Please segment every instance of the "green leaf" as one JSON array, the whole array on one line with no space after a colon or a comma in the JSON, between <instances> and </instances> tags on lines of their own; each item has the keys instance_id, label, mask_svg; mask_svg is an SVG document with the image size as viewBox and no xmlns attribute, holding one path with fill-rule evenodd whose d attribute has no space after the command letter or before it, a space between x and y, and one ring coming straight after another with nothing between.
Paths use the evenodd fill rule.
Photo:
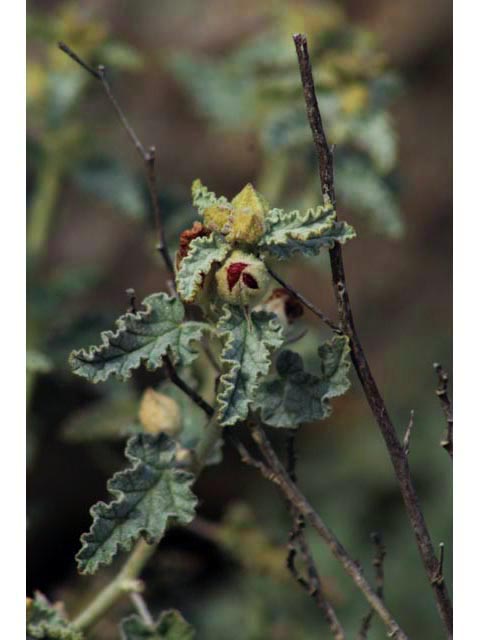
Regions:
<instances>
[{"instance_id":1,"label":"green leaf","mask_svg":"<svg viewBox=\"0 0 480 640\"><path fill-rule=\"evenodd\" d=\"M336 167L336 179L338 186L338 191L342 202L354 212L362 214L369 222L374 231L385 234L392 238L400 238L404 232L404 224L399 206L394 193L387 180L377 174L372 166L362 158L357 157L339 158Z\"/></svg>"},{"instance_id":2,"label":"green leaf","mask_svg":"<svg viewBox=\"0 0 480 640\"><path fill-rule=\"evenodd\" d=\"M271 426L285 428L291 428L328 417L331 412L329 398L343 394L349 387L348 373L350 368L348 339L343 336L335 336L332 340L320 346L318 352L320 359L320 376L312 375L304 370L301 355L288 350L281 352L278 357L276 365L278 376L261 384L256 397L255 406L261 410L262 421Z\"/></svg>"},{"instance_id":3,"label":"green leaf","mask_svg":"<svg viewBox=\"0 0 480 640\"><path fill-rule=\"evenodd\" d=\"M331 206L319 206L303 212L297 210L288 212L278 209L270 210L267 216L267 231L258 244L260 251L265 251L279 259L287 259L298 253L308 256L317 255L322 248L331 248L336 240L342 243L349 239L355 237L355 232L352 227L344 222L336 222L335 212Z\"/></svg>"},{"instance_id":4,"label":"green leaf","mask_svg":"<svg viewBox=\"0 0 480 640\"><path fill-rule=\"evenodd\" d=\"M127 313L116 321L117 331L106 331L101 334L102 340L101 345L75 351L70 355L69 362L74 373L85 378L94 383L106 380L112 373L122 380L126 380L131 376L131 372L145 362L147 369L154 370L162 366L162 358L169 352L175 364L186 367L194 361L199 353L191 343L199 341L203 332L210 329L207 324L193 321L184 321L185 311L180 300L167 296L164 292L148 296L143 302L146 310L135 313Z\"/></svg>"},{"instance_id":5,"label":"green leaf","mask_svg":"<svg viewBox=\"0 0 480 640\"><path fill-rule=\"evenodd\" d=\"M47 373L51 371L53 367L53 364L50 358L43 353L37 350L33 349L28 349L26 353L26 369L28 373Z\"/></svg>"},{"instance_id":6,"label":"green leaf","mask_svg":"<svg viewBox=\"0 0 480 640\"><path fill-rule=\"evenodd\" d=\"M129 218L136 220L144 218L146 209L142 189L135 175L119 162L106 157L95 157L90 159L75 171L74 178L80 188L111 204L115 209L124 214Z\"/></svg>"},{"instance_id":7,"label":"green leaf","mask_svg":"<svg viewBox=\"0 0 480 640\"><path fill-rule=\"evenodd\" d=\"M214 192L210 192L206 186L197 178L192 185L192 192L193 204L199 211L202 215L206 208L218 205L224 205L228 204L228 200L223 196L217 198Z\"/></svg>"},{"instance_id":8,"label":"green leaf","mask_svg":"<svg viewBox=\"0 0 480 640\"><path fill-rule=\"evenodd\" d=\"M221 356L222 371L217 398L219 425L228 426L246 418L248 414L248 410L257 389L260 377L267 374L270 366L270 352L282 345L282 330L274 314L263 312L253 312L247 317L247 311L242 307L223 306L223 315L218 322L218 330L220 337L225 341Z\"/></svg>"},{"instance_id":9,"label":"green leaf","mask_svg":"<svg viewBox=\"0 0 480 640\"><path fill-rule=\"evenodd\" d=\"M195 634L192 626L187 623L180 613L175 610L169 610L161 613L156 623L152 625L148 625L137 615L133 615L125 619L121 623L121 634L122 640L192 640Z\"/></svg>"},{"instance_id":10,"label":"green leaf","mask_svg":"<svg viewBox=\"0 0 480 640\"><path fill-rule=\"evenodd\" d=\"M188 255L184 257L176 276L177 289L180 296L185 302L193 302L199 291L214 262L222 262L226 257L231 248L229 244L225 242L219 234L213 233L208 236L197 237L190 243Z\"/></svg>"},{"instance_id":11,"label":"green leaf","mask_svg":"<svg viewBox=\"0 0 480 640\"><path fill-rule=\"evenodd\" d=\"M194 474L175 468L175 442L163 433L156 436L148 434L137 434L128 441L125 453L131 463L131 467L114 475L107 483L108 491L114 496L114 500L108 504L100 502L92 507L91 512L93 523L89 531L81 537L82 546L76 558L80 573L95 573L100 565L109 564L119 550L129 551L134 541L142 535L149 544L161 540L168 523L172 519L185 524L190 522L195 514L196 498L190 488L194 480Z\"/></svg>"},{"instance_id":12,"label":"green leaf","mask_svg":"<svg viewBox=\"0 0 480 640\"><path fill-rule=\"evenodd\" d=\"M82 640L83 634L73 628L71 624L64 617L59 606L55 606L50 603L44 595L39 592L35 592L34 599L27 599L26 634L30 638L49 640Z\"/></svg>"}]
</instances>

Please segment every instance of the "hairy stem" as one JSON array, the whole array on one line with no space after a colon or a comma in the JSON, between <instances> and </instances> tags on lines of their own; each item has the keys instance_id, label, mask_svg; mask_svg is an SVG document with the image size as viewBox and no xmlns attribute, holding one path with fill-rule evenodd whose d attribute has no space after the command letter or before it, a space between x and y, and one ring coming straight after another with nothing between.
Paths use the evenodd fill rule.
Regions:
<instances>
[{"instance_id":1,"label":"hairy stem","mask_svg":"<svg viewBox=\"0 0 480 640\"><path fill-rule=\"evenodd\" d=\"M385 442L398 482L408 517L415 535L416 542L428 577L433 589L439 613L450 639L453 632L453 611L447 588L444 581L439 582L434 579L438 574L439 564L412 479L409 467L408 457L399 439L384 402L374 379L356 331L347 288L341 244L336 243L330 251L330 261L335 295L342 329L350 341L352 360L366 397ZM294 38L304 93L307 113L318 160L321 185L325 201L330 202L335 206L336 202L332 151L328 144L324 130L316 96L306 36L302 34L295 34Z\"/></svg>"}]
</instances>

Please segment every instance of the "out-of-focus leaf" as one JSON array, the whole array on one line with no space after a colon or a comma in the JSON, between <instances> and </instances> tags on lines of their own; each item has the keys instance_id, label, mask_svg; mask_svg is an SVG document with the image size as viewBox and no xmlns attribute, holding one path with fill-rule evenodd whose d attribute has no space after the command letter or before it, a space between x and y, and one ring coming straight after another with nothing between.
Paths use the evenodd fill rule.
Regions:
<instances>
[{"instance_id":1,"label":"out-of-focus leaf","mask_svg":"<svg viewBox=\"0 0 480 640\"><path fill-rule=\"evenodd\" d=\"M107 331L102 333L102 345L90 347L88 351L84 349L72 352L69 361L74 373L85 378L94 383L106 380L113 373L120 379L126 380L131 376L132 370L138 368L144 361L148 370L153 370L161 367L163 358L169 350L174 363L187 366L194 361L198 353L192 344L199 341L204 331L209 330L209 326L203 322L184 321L185 311L179 298L170 297L163 292L148 297L142 302L147 310L134 313L128 313L116 320L117 332Z\"/></svg>"},{"instance_id":2,"label":"out-of-focus leaf","mask_svg":"<svg viewBox=\"0 0 480 640\"><path fill-rule=\"evenodd\" d=\"M149 625L137 615L133 615L121 621L121 634L122 640L193 640L195 633L193 627L187 623L180 613L176 610L169 610L161 613L158 619L153 625Z\"/></svg>"},{"instance_id":3,"label":"out-of-focus leaf","mask_svg":"<svg viewBox=\"0 0 480 640\"><path fill-rule=\"evenodd\" d=\"M116 69L122 69L130 71L138 71L142 69L144 65L144 59L141 53L131 46L123 42L114 42L110 41L102 45L101 52L102 63Z\"/></svg>"},{"instance_id":4,"label":"out-of-focus leaf","mask_svg":"<svg viewBox=\"0 0 480 640\"><path fill-rule=\"evenodd\" d=\"M74 172L74 179L80 188L106 201L119 211L133 219L142 219L145 215L145 206L142 189L135 176L117 161L113 159L101 157L91 158Z\"/></svg>"},{"instance_id":5,"label":"out-of-focus leaf","mask_svg":"<svg viewBox=\"0 0 480 640\"><path fill-rule=\"evenodd\" d=\"M27 350L26 359L26 366L27 372L34 373L47 373L52 370L53 364L49 357L44 354L36 350Z\"/></svg>"},{"instance_id":6,"label":"out-of-focus leaf","mask_svg":"<svg viewBox=\"0 0 480 640\"><path fill-rule=\"evenodd\" d=\"M288 350L279 353L276 364L278 376L261 384L256 396L255 405L261 410L262 420L270 426L286 428L298 427L302 423L312 422L329 416L331 412L329 398L343 394L349 387L348 371L350 367L348 338L336 335L332 340L321 345L318 350L321 364L321 376L312 375L304 370L301 355Z\"/></svg>"},{"instance_id":7,"label":"out-of-focus leaf","mask_svg":"<svg viewBox=\"0 0 480 640\"><path fill-rule=\"evenodd\" d=\"M339 158L336 167L336 178L340 200L355 212L363 214L366 219L370 221L372 228L379 233L383 233L393 238L401 237L404 231L404 226L399 207L392 191L387 185L384 179L377 175L368 163L358 157Z\"/></svg>"},{"instance_id":8,"label":"out-of-focus leaf","mask_svg":"<svg viewBox=\"0 0 480 640\"><path fill-rule=\"evenodd\" d=\"M219 424L226 426L232 425L247 417L249 407L252 402L259 383L259 379L267 374L270 366L270 353L282 345L282 329L274 314L263 312L252 312L247 319L245 308L224 305L223 314L217 325L219 335L223 341L224 345L221 356L222 373L220 380L217 398Z\"/></svg>"},{"instance_id":9,"label":"out-of-focus leaf","mask_svg":"<svg viewBox=\"0 0 480 640\"><path fill-rule=\"evenodd\" d=\"M42 593L36 592L33 599L27 597L26 628L27 638L31 638L47 640L82 640L84 636L67 621L62 612L60 605L52 605Z\"/></svg>"},{"instance_id":10,"label":"out-of-focus leaf","mask_svg":"<svg viewBox=\"0 0 480 640\"><path fill-rule=\"evenodd\" d=\"M197 500L190 488L195 479L192 473L175 468L175 442L163 433L156 436L148 434L139 434L132 437L127 444L125 454L131 464L130 468L117 473L108 481L107 488L115 499L108 504L100 502L91 508L93 523L88 533L83 534L81 538L82 546L76 557L80 573L95 573L100 566L110 563L119 550L129 551L134 541L143 536L148 543L158 542L162 537L170 518L185 525L194 518Z\"/></svg>"}]
</instances>

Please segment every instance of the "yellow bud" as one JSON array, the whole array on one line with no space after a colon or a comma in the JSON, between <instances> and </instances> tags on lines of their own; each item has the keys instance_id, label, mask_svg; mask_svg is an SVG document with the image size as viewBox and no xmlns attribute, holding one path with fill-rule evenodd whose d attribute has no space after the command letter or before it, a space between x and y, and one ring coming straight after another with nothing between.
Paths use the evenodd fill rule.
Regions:
<instances>
[{"instance_id":1,"label":"yellow bud","mask_svg":"<svg viewBox=\"0 0 480 640\"><path fill-rule=\"evenodd\" d=\"M232 208L228 205L220 205L206 208L203 215L204 217L204 222L205 226L214 231L222 233L227 233L229 226L229 222L232 216Z\"/></svg>"},{"instance_id":2,"label":"yellow bud","mask_svg":"<svg viewBox=\"0 0 480 640\"><path fill-rule=\"evenodd\" d=\"M236 242L250 244L255 244L260 239L264 232L264 219L269 207L267 202L263 196L255 190L253 186L249 183L234 197L231 203L233 210L228 232L226 236L227 241L232 243Z\"/></svg>"},{"instance_id":3,"label":"yellow bud","mask_svg":"<svg viewBox=\"0 0 480 640\"><path fill-rule=\"evenodd\" d=\"M141 400L138 417L145 431L154 434L162 432L173 437L177 435L181 430L181 413L176 401L164 394L156 392L151 388L147 388L144 393Z\"/></svg>"}]
</instances>

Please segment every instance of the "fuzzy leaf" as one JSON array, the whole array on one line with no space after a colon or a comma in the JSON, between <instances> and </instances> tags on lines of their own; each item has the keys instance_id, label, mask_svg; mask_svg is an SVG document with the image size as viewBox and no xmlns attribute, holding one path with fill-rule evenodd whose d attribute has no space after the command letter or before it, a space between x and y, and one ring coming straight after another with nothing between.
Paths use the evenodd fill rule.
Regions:
<instances>
[{"instance_id":1,"label":"fuzzy leaf","mask_svg":"<svg viewBox=\"0 0 480 640\"><path fill-rule=\"evenodd\" d=\"M44 595L36 591L34 599L27 599L27 626L26 628L27 638L31 638L49 640L82 640L83 634L72 627L70 623L64 618L59 607L51 604Z\"/></svg>"},{"instance_id":2,"label":"fuzzy leaf","mask_svg":"<svg viewBox=\"0 0 480 640\"><path fill-rule=\"evenodd\" d=\"M128 441L125 453L131 463L131 467L114 475L107 483L108 490L114 496L114 500L108 504L100 502L93 506L90 512L93 518L93 523L89 531L81 537L82 547L76 557L80 573L95 573L100 565L109 564L119 550L129 551L134 541L142 535L148 543L154 543L162 538L169 519L173 519L185 524L190 522L195 515L196 498L190 488L194 480L193 474L174 467L175 461L175 442L163 433L156 436L148 434L137 434Z\"/></svg>"},{"instance_id":3,"label":"fuzzy leaf","mask_svg":"<svg viewBox=\"0 0 480 640\"><path fill-rule=\"evenodd\" d=\"M226 426L232 425L247 417L249 406L253 399L259 383L259 378L267 374L270 366L270 352L282 345L282 330L274 314L263 312L252 312L247 319L245 308L224 305L223 314L218 324L219 335L225 341L221 356L221 363L224 372L221 376L217 398L219 424Z\"/></svg>"},{"instance_id":4,"label":"fuzzy leaf","mask_svg":"<svg viewBox=\"0 0 480 640\"><path fill-rule=\"evenodd\" d=\"M206 186L197 178L192 185L192 192L193 204L199 211L202 215L206 208L218 205L224 205L228 204L228 200L223 196L217 198L214 192L210 192Z\"/></svg>"},{"instance_id":5,"label":"fuzzy leaf","mask_svg":"<svg viewBox=\"0 0 480 640\"><path fill-rule=\"evenodd\" d=\"M331 248L336 240L342 243L349 239L355 237L355 232L351 226L343 222L336 222L335 213L331 206L319 206L303 212L297 210L288 212L278 209L270 210L267 216L267 231L259 243L259 250L267 252L279 259L286 259L297 253L309 256L317 255L322 248Z\"/></svg>"},{"instance_id":6,"label":"fuzzy leaf","mask_svg":"<svg viewBox=\"0 0 480 640\"><path fill-rule=\"evenodd\" d=\"M122 640L192 640L194 636L194 629L182 616L177 610L169 610L161 613L156 623L152 626L148 625L137 615L133 615L125 619L121 623L121 634Z\"/></svg>"},{"instance_id":7,"label":"fuzzy leaf","mask_svg":"<svg viewBox=\"0 0 480 640\"><path fill-rule=\"evenodd\" d=\"M270 426L288 428L298 427L302 423L313 422L327 417L331 414L330 398L343 394L350 386L348 375L350 366L348 338L336 335L332 340L321 345L318 351L320 359L320 376L312 375L304 370L301 355L288 350L279 353L276 365L278 376L261 384L256 397L255 406L261 410L262 420Z\"/></svg>"},{"instance_id":8,"label":"fuzzy leaf","mask_svg":"<svg viewBox=\"0 0 480 640\"><path fill-rule=\"evenodd\" d=\"M69 361L74 373L83 377L94 383L106 380L112 373L122 380L126 380L131 376L131 372L145 362L147 369L152 370L162 367L162 359L169 350L174 363L185 366L191 364L197 356L197 352L191 343L200 340L203 331L208 330L208 325L200 322L184 321L185 311L180 300L167 296L164 292L148 296L143 303L146 309L133 314L127 313L116 321L117 331L106 331L101 334L102 345L74 351L70 356Z\"/></svg>"},{"instance_id":9,"label":"fuzzy leaf","mask_svg":"<svg viewBox=\"0 0 480 640\"><path fill-rule=\"evenodd\" d=\"M186 302L193 302L201 287L214 262L222 262L226 257L231 248L229 244L225 242L219 234L213 233L208 236L197 237L190 243L188 255L184 257L176 276L176 281L179 295Z\"/></svg>"}]
</instances>

